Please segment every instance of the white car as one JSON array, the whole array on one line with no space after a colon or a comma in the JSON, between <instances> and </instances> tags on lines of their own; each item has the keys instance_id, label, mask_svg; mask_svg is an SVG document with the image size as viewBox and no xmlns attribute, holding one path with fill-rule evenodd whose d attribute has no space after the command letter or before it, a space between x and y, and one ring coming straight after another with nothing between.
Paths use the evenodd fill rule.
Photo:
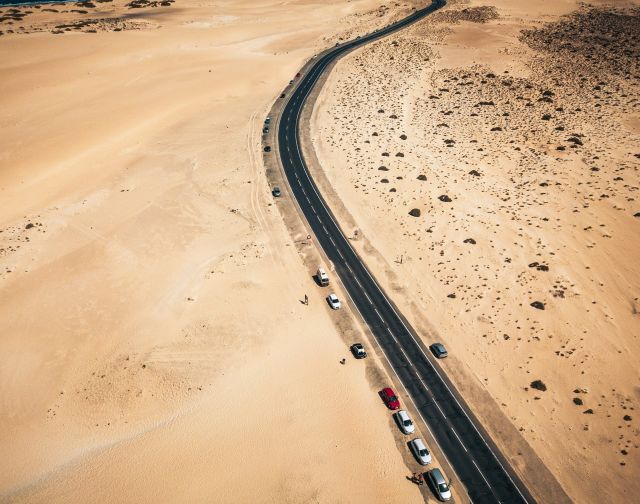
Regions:
<instances>
[{"instance_id":1,"label":"white car","mask_svg":"<svg viewBox=\"0 0 640 504\"><path fill-rule=\"evenodd\" d=\"M422 465L426 465L432 462L432 457L421 438L416 438L410 442L410 448L414 455L417 461Z\"/></svg>"},{"instance_id":2,"label":"white car","mask_svg":"<svg viewBox=\"0 0 640 504\"><path fill-rule=\"evenodd\" d=\"M328 286L329 284L329 278L327 274L321 266L317 271L316 277L318 282L321 286Z\"/></svg>"},{"instance_id":3,"label":"white car","mask_svg":"<svg viewBox=\"0 0 640 504\"><path fill-rule=\"evenodd\" d=\"M415 427L412 421L409 416L408 412L404 410L399 410L396 414L395 412L396 419L400 428L404 434L409 434L414 432Z\"/></svg>"},{"instance_id":4,"label":"white car","mask_svg":"<svg viewBox=\"0 0 640 504\"><path fill-rule=\"evenodd\" d=\"M330 294L327 298L327 300L332 309L337 310L341 308L341 303L337 296L334 294Z\"/></svg>"}]
</instances>

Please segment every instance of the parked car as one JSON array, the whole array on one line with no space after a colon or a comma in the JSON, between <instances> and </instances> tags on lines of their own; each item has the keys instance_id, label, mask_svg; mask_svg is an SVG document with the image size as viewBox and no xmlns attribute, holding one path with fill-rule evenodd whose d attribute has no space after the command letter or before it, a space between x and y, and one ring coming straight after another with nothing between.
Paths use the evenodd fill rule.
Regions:
<instances>
[{"instance_id":1,"label":"parked car","mask_svg":"<svg viewBox=\"0 0 640 504\"><path fill-rule=\"evenodd\" d=\"M401 430L405 434L409 434L414 433L415 427L407 411L403 410L400 410L395 414L396 420Z\"/></svg>"},{"instance_id":2,"label":"parked car","mask_svg":"<svg viewBox=\"0 0 640 504\"><path fill-rule=\"evenodd\" d=\"M410 448L414 455L417 461L422 465L426 465L432 462L432 457L430 453L426 447L423 440L420 438L416 438L410 442Z\"/></svg>"},{"instance_id":3,"label":"parked car","mask_svg":"<svg viewBox=\"0 0 640 504\"><path fill-rule=\"evenodd\" d=\"M285 98L286 94L287 93L282 93L280 96L281 100L283 98Z\"/></svg>"},{"instance_id":4,"label":"parked car","mask_svg":"<svg viewBox=\"0 0 640 504\"><path fill-rule=\"evenodd\" d=\"M265 146L264 148L264 152L271 152L272 148L271 150L271 146Z\"/></svg>"},{"instance_id":5,"label":"parked car","mask_svg":"<svg viewBox=\"0 0 640 504\"><path fill-rule=\"evenodd\" d=\"M271 117L269 116L267 117L266 118L264 122L267 126L268 125L271 123Z\"/></svg>"},{"instance_id":6,"label":"parked car","mask_svg":"<svg viewBox=\"0 0 640 504\"><path fill-rule=\"evenodd\" d=\"M280 197L281 195L281 191L279 187L277 186L275 186L272 191L272 195L275 197Z\"/></svg>"},{"instance_id":7,"label":"parked car","mask_svg":"<svg viewBox=\"0 0 640 504\"><path fill-rule=\"evenodd\" d=\"M446 501L450 500L452 495L449 485L445 479L440 469L434 468L426 473L428 481L434 492L439 501Z\"/></svg>"},{"instance_id":8,"label":"parked car","mask_svg":"<svg viewBox=\"0 0 640 504\"><path fill-rule=\"evenodd\" d=\"M320 286L325 286L329 285L329 278L327 274L323 268L319 267L317 271L316 276L318 282Z\"/></svg>"},{"instance_id":9,"label":"parked car","mask_svg":"<svg viewBox=\"0 0 640 504\"><path fill-rule=\"evenodd\" d=\"M299 72L298 72L295 77L297 78L301 77L301 73Z\"/></svg>"},{"instance_id":10,"label":"parked car","mask_svg":"<svg viewBox=\"0 0 640 504\"><path fill-rule=\"evenodd\" d=\"M435 343L430 346L430 348L432 352L435 356L436 357L440 359L445 358L449 355L446 349L442 343Z\"/></svg>"},{"instance_id":11,"label":"parked car","mask_svg":"<svg viewBox=\"0 0 640 504\"><path fill-rule=\"evenodd\" d=\"M328 297L327 295L327 300L332 309L337 310L341 308L341 303L340 301L336 295L332 293Z\"/></svg>"},{"instance_id":12,"label":"parked car","mask_svg":"<svg viewBox=\"0 0 640 504\"><path fill-rule=\"evenodd\" d=\"M387 387L381 391L381 395L384 402L387 407L392 410L396 410L400 408L400 403L395 393L391 388Z\"/></svg>"},{"instance_id":13,"label":"parked car","mask_svg":"<svg viewBox=\"0 0 640 504\"><path fill-rule=\"evenodd\" d=\"M267 126L265 126L262 131L263 133L264 134L270 133L269 132L269 127Z\"/></svg>"},{"instance_id":14,"label":"parked car","mask_svg":"<svg viewBox=\"0 0 640 504\"><path fill-rule=\"evenodd\" d=\"M350 346L350 348L352 353L356 359L360 359L368 357L367 356L367 354L365 350L363 345L360 343L356 343Z\"/></svg>"}]
</instances>

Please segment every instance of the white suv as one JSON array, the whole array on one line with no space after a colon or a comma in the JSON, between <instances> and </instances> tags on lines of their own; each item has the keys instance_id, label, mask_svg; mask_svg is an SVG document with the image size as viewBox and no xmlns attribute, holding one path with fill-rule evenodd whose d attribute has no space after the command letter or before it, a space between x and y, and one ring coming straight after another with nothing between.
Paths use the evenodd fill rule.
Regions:
<instances>
[{"instance_id":1,"label":"white suv","mask_svg":"<svg viewBox=\"0 0 640 504\"><path fill-rule=\"evenodd\" d=\"M408 412L404 410L401 410L395 413L396 419L400 428L404 434L409 434L414 432L415 428L414 424L410 418Z\"/></svg>"}]
</instances>

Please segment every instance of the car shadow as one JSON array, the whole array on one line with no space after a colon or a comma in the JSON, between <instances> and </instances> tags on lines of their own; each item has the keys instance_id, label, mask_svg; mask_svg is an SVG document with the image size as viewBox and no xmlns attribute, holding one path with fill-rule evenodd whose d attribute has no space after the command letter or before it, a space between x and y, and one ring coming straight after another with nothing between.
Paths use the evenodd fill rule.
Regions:
<instances>
[{"instance_id":1,"label":"car shadow","mask_svg":"<svg viewBox=\"0 0 640 504\"><path fill-rule=\"evenodd\" d=\"M378 393L378 395L383 405L389 410L390 410L385 400L384 393L383 395L383 390L379 390Z\"/></svg>"}]
</instances>

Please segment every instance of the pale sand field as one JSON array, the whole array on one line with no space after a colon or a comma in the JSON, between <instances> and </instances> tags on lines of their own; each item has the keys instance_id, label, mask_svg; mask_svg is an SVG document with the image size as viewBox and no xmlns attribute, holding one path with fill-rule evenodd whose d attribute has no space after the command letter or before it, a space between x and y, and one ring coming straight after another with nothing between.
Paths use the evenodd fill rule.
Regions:
<instances>
[{"instance_id":1,"label":"pale sand field","mask_svg":"<svg viewBox=\"0 0 640 504\"><path fill-rule=\"evenodd\" d=\"M616 2L616 12L605 2L596 2L596 11L573 2L475 0L450 3L443 11L397 35L352 53L337 65L317 101L311 121L311 134L322 169L335 192L331 198L350 236L358 228L357 248L427 342L443 341L452 355L441 364L462 390L478 390L466 398L526 481L535 478L526 471L527 456L494 419L493 411L502 411L575 502L634 502L640 490L640 427L637 408L640 401L640 254L640 114L640 13L631 2ZM546 390L531 388L533 380L541 380ZM419 218L408 215L413 208L420 211Z\"/></svg>"},{"instance_id":2,"label":"pale sand field","mask_svg":"<svg viewBox=\"0 0 640 504\"><path fill-rule=\"evenodd\" d=\"M340 39L385 23L407 12L405 5L379 12L377 1L273 2L265 1L178 2L167 8L130 10L107 2L82 13L32 11L22 21L2 22L0 42L0 355L0 502L422 502L423 496L404 478L416 468L374 390L388 381L375 355L366 363L339 360L347 355L348 337L336 329L332 320L349 321L348 313L329 313L320 290L314 284L272 201L260 157L260 132L264 115L285 85L309 56ZM99 19L62 34L49 33L86 18ZM298 302L308 292L310 307Z\"/></svg>"}]
</instances>

